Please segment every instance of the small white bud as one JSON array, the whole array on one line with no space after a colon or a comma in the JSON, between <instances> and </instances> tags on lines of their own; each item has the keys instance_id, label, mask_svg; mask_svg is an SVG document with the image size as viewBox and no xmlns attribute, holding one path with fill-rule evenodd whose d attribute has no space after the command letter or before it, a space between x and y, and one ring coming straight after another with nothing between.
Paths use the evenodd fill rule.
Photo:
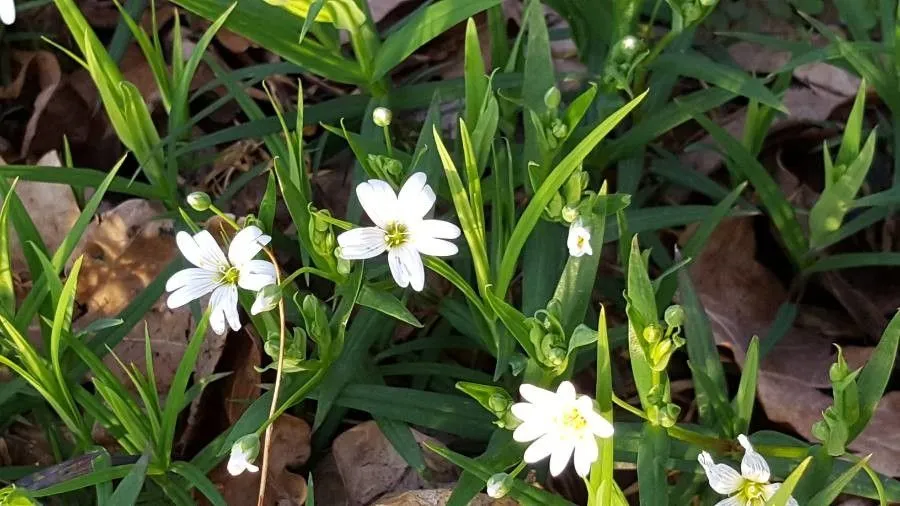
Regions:
<instances>
[{"instance_id":1,"label":"small white bud","mask_svg":"<svg viewBox=\"0 0 900 506\"><path fill-rule=\"evenodd\" d=\"M258 472L259 468L252 463L259 454L260 445L258 436L255 434L248 434L237 440L232 446L227 468L228 472L233 476L240 475L243 471Z\"/></svg>"},{"instance_id":2,"label":"small white bud","mask_svg":"<svg viewBox=\"0 0 900 506\"><path fill-rule=\"evenodd\" d=\"M486 485L486 490L489 497L497 499L505 497L511 488L511 482L512 480L509 474L505 473L496 473L489 478Z\"/></svg>"},{"instance_id":3,"label":"small white bud","mask_svg":"<svg viewBox=\"0 0 900 506\"><path fill-rule=\"evenodd\" d=\"M197 211L205 211L209 209L212 204L210 196L204 192L197 191L189 194L186 199L190 207Z\"/></svg>"},{"instance_id":4,"label":"small white bud","mask_svg":"<svg viewBox=\"0 0 900 506\"><path fill-rule=\"evenodd\" d=\"M389 126L392 121L392 111L385 107L378 107L373 110L372 116L373 120L376 125L383 128Z\"/></svg>"},{"instance_id":5,"label":"small white bud","mask_svg":"<svg viewBox=\"0 0 900 506\"><path fill-rule=\"evenodd\" d=\"M255 315L275 309L278 305L282 297L281 288L276 284L270 284L259 290L253 303L251 309L251 314Z\"/></svg>"}]
</instances>

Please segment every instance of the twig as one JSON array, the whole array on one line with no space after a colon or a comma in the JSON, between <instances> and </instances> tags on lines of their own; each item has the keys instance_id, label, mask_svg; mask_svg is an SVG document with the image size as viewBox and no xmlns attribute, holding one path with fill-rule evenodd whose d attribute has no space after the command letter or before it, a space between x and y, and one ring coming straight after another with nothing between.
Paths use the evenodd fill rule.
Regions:
<instances>
[{"instance_id":1,"label":"twig","mask_svg":"<svg viewBox=\"0 0 900 506\"><path fill-rule=\"evenodd\" d=\"M275 383L269 414L270 419L275 413L277 408L282 376L286 335L285 307L283 298L280 298L278 303L280 328L279 331L279 349ZM274 425L274 421L266 427L264 439L259 491L257 506L264 506L271 440ZM268 255L275 269L276 278L276 282L280 287L281 283L281 273L276 259L274 255L268 248L264 248L265 253Z\"/></svg>"}]
</instances>

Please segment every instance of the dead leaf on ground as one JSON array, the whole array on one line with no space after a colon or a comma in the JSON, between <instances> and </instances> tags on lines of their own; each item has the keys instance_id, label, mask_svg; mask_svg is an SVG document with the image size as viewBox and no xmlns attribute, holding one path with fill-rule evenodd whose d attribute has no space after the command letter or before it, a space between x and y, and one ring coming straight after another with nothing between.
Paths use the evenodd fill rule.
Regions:
<instances>
[{"instance_id":1,"label":"dead leaf on ground","mask_svg":"<svg viewBox=\"0 0 900 506\"><path fill-rule=\"evenodd\" d=\"M410 491L390 496L389 498L379 500L373 503L372 506L442 506L446 505L453 490L449 488L445 489L435 489ZM469 506L517 506L519 503L510 498L493 499L484 494L478 494L469 504Z\"/></svg>"},{"instance_id":2,"label":"dead leaf on ground","mask_svg":"<svg viewBox=\"0 0 900 506\"><path fill-rule=\"evenodd\" d=\"M410 468L381 431L375 421L367 421L347 430L336 438L332 445L332 453L348 499L351 506L360 506L365 505L382 496L399 491L404 491L428 488L429 484L414 469ZM438 443L434 439L413 430L413 435L422 447L429 474L434 483L450 483L456 479L456 468L423 446L423 442Z\"/></svg>"},{"instance_id":3,"label":"dead leaf on ground","mask_svg":"<svg viewBox=\"0 0 900 506\"><path fill-rule=\"evenodd\" d=\"M710 321L716 343L731 349L739 363L743 364L751 336L765 337L781 303L787 300L787 292L777 277L765 266L757 261L757 243L751 218L734 218L718 227L709 240L705 249L691 268L692 278ZM788 424L804 437L813 442L811 427L821 416L822 411L831 404L832 398L819 390L830 388L827 372L833 360L832 339L795 325L761 362L757 395L770 420ZM893 476L900 475L900 434L887 428L894 426L900 413L900 392L891 392L884 397L866 431L849 447L856 452L873 454L872 465L880 471Z\"/></svg>"},{"instance_id":4,"label":"dead leaf on ground","mask_svg":"<svg viewBox=\"0 0 900 506\"><path fill-rule=\"evenodd\" d=\"M10 84L4 87L0 87L0 100L7 100L19 98L30 75L36 75L36 87L32 84L28 85L27 89L40 89L33 101L31 114L27 123L18 155L23 158L29 153L31 143L35 136L40 118L60 85L62 79L62 75L59 63L55 55L47 51L13 51L12 56L19 66L18 74Z\"/></svg>"},{"instance_id":5,"label":"dead leaf on ground","mask_svg":"<svg viewBox=\"0 0 900 506\"><path fill-rule=\"evenodd\" d=\"M100 215L90 224L74 256L84 253L84 261L79 281L76 300L86 308L86 313L74 323L78 328L98 319L115 317L151 284L175 257L177 250L174 239L171 220L157 219L164 210L158 205L141 199L131 199ZM145 323L149 333L158 390L165 395L196 323L187 307L171 310L165 304L164 293L144 316L143 323L136 325L114 349L115 354L126 364L133 363L143 370L145 341ZM211 375L218 358L224 338L208 330L195 371L198 378ZM106 357L107 365L128 384L126 377L112 357Z\"/></svg>"},{"instance_id":6,"label":"dead leaf on ground","mask_svg":"<svg viewBox=\"0 0 900 506\"><path fill-rule=\"evenodd\" d=\"M305 478L288 470L289 467L302 466L310 457L310 427L304 420L290 415L282 415L274 424L269 465L269 475L267 481L266 506L301 506L306 502L307 487ZM225 461L210 473L210 479L217 485L228 505L245 505L256 504L259 485L259 473L243 473L238 476L231 476L227 471Z\"/></svg>"},{"instance_id":7,"label":"dead leaf on ground","mask_svg":"<svg viewBox=\"0 0 900 506\"><path fill-rule=\"evenodd\" d=\"M57 249L80 215L80 210L70 187L63 184L19 180L14 190L34 223L37 230L47 247L52 252ZM25 259L23 247L20 243L14 227L10 226L10 240L11 262L14 275L20 279L31 279ZM59 168L62 172L61 162L55 150L47 153L37 161L36 165ZM6 163L0 158L0 166Z\"/></svg>"}]
</instances>

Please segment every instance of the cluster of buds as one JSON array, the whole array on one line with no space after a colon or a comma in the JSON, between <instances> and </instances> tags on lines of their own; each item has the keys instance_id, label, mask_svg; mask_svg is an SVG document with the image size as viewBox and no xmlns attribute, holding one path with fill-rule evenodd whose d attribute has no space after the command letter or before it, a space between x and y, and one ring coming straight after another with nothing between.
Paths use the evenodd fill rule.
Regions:
<instances>
[{"instance_id":1,"label":"cluster of buds","mask_svg":"<svg viewBox=\"0 0 900 506\"><path fill-rule=\"evenodd\" d=\"M530 326L529 340L533 343L536 354L535 358L540 364L549 369L560 372L566 369L568 353L566 336L560 320L561 309L558 300L552 299L546 309L537 311L534 317L528 319Z\"/></svg>"},{"instance_id":2,"label":"cluster of buds","mask_svg":"<svg viewBox=\"0 0 900 506\"><path fill-rule=\"evenodd\" d=\"M642 338L649 352L648 357L651 367L654 371L661 372L665 370L673 353L679 348L685 344L685 340L680 334L685 316L683 308L678 305L672 305L666 309L664 314L665 328L657 323L651 323L643 329Z\"/></svg>"},{"instance_id":3,"label":"cluster of buds","mask_svg":"<svg viewBox=\"0 0 900 506\"><path fill-rule=\"evenodd\" d=\"M299 305L300 312L303 319L307 336L316 343L319 348L320 357L332 357L331 352L340 350L332 350L332 345L334 341L332 330L329 324L329 315L324 304L318 298L311 294L307 294Z\"/></svg>"},{"instance_id":4,"label":"cluster of buds","mask_svg":"<svg viewBox=\"0 0 900 506\"><path fill-rule=\"evenodd\" d=\"M350 262L344 259L339 255L338 246L335 233L333 229L333 219L329 210L318 210L310 208L311 219L308 224L310 241L316 253L328 263L332 270L340 274L345 275L349 273L351 268Z\"/></svg>"},{"instance_id":5,"label":"cluster of buds","mask_svg":"<svg viewBox=\"0 0 900 506\"><path fill-rule=\"evenodd\" d=\"M579 210L583 202L583 197L586 189L589 183L589 177L588 173L582 170L577 170L572 173L557 193L552 198L544 210L544 218L551 221L564 223L568 225L574 222L580 214Z\"/></svg>"},{"instance_id":6,"label":"cluster of buds","mask_svg":"<svg viewBox=\"0 0 900 506\"><path fill-rule=\"evenodd\" d=\"M834 403L823 412L823 419L814 424L812 430L814 436L822 441L827 452L832 456L842 456L846 451L846 445L850 443L852 436L851 432L853 425L860 419L860 403L857 379L862 369L851 371L843 355L841 348L837 346L838 352L836 362L829 368L829 375L833 391Z\"/></svg>"},{"instance_id":7,"label":"cluster of buds","mask_svg":"<svg viewBox=\"0 0 900 506\"><path fill-rule=\"evenodd\" d=\"M2 489L0 489L0 506L33 506L39 504L31 499L22 491L13 485Z\"/></svg>"},{"instance_id":8,"label":"cluster of buds","mask_svg":"<svg viewBox=\"0 0 900 506\"><path fill-rule=\"evenodd\" d=\"M569 135L569 128L559 116L559 110L562 98L560 90L555 86L551 86L544 95L544 104L546 107L547 115L544 122L544 135L550 149L556 149L559 145Z\"/></svg>"},{"instance_id":9,"label":"cluster of buds","mask_svg":"<svg viewBox=\"0 0 900 506\"><path fill-rule=\"evenodd\" d=\"M468 382L461 381L456 384L456 388L467 394L475 400L483 407L494 415L496 419L493 423L499 427L509 430L514 430L521 422L510 412L514 401L510 394L504 389L499 387Z\"/></svg>"},{"instance_id":10,"label":"cluster of buds","mask_svg":"<svg viewBox=\"0 0 900 506\"><path fill-rule=\"evenodd\" d=\"M630 92L632 79L637 67L649 54L646 44L640 39L631 35L624 37L613 46L608 54L604 68L603 79L605 85Z\"/></svg>"},{"instance_id":11,"label":"cluster of buds","mask_svg":"<svg viewBox=\"0 0 900 506\"><path fill-rule=\"evenodd\" d=\"M321 363L317 360L307 360L307 335L303 328L294 328L291 336L286 339L283 357L283 366L282 371L285 373L292 373L316 369ZM272 361L266 368L262 369L257 368L258 373L270 369L276 369L280 350L280 336L278 332L270 332L264 344L264 352L270 357Z\"/></svg>"},{"instance_id":12,"label":"cluster of buds","mask_svg":"<svg viewBox=\"0 0 900 506\"><path fill-rule=\"evenodd\" d=\"M670 383L667 381L663 384L656 385L650 389L647 398L649 404L646 408L646 414L649 420L653 424L668 428L675 425L681 410L680 406L669 401L670 397Z\"/></svg>"}]
</instances>

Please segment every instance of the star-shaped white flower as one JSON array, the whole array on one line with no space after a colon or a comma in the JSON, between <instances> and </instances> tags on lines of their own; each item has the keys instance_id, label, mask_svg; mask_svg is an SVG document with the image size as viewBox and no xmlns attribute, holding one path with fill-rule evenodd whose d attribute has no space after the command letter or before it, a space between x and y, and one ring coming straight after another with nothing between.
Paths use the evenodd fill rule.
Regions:
<instances>
[{"instance_id":1,"label":"star-shaped white flower","mask_svg":"<svg viewBox=\"0 0 900 506\"><path fill-rule=\"evenodd\" d=\"M550 455L550 471L553 476L558 476L566 467L573 454L576 472L583 477L589 473L591 465L598 457L598 448L596 437L607 438L613 436L613 425L594 410L592 399L585 395L577 396L572 382L563 381L555 393L529 384L521 384L520 389L521 396L528 402L515 403L511 408L513 415L524 422L514 430L513 438L517 441L523 442L535 441L525 450L524 459L525 463L535 463Z\"/></svg>"},{"instance_id":2,"label":"star-shaped white flower","mask_svg":"<svg viewBox=\"0 0 900 506\"><path fill-rule=\"evenodd\" d=\"M569 250L569 254L574 257L580 257L584 255L592 255L591 238L590 231L585 227L581 218L577 218L570 226L567 241L567 246Z\"/></svg>"},{"instance_id":3,"label":"star-shaped white flower","mask_svg":"<svg viewBox=\"0 0 900 506\"><path fill-rule=\"evenodd\" d=\"M375 227L361 227L340 234L337 239L341 257L348 260L368 259L380 255L383 251L388 251L388 261L393 278L400 287L410 286L418 292L424 288L424 268L421 255L448 256L458 253L458 247L445 239L454 239L460 236L460 229L455 225L446 221L424 218L436 202L435 192L426 182L426 174L419 172L409 177L397 195L386 181L372 179L357 185L356 193L362 207L374 223Z\"/></svg>"},{"instance_id":4,"label":"star-shaped white flower","mask_svg":"<svg viewBox=\"0 0 900 506\"><path fill-rule=\"evenodd\" d=\"M245 289L257 291L268 285L275 283L275 267L270 261L253 259L272 238L255 226L248 226L237 233L230 244L227 257L208 231L201 231L192 236L184 231L176 234L176 242L183 256L196 267L184 269L174 274L166 283L166 290L172 292L166 301L169 308L177 308L212 292L209 304L211 308L210 326L218 334L225 334L227 323L235 332L241 328L238 310L238 286Z\"/></svg>"},{"instance_id":5,"label":"star-shaped white flower","mask_svg":"<svg viewBox=\"0 0 900 506\"><path fill-rule=\"evenodd\" d=\"M0 22L6 25L11 25L15 22L16 16L16 10L14 0L0 0Z\"/></svg>"},{"instance_id":6,"label":"star-shaped white flower","mask_svg":"<svg viewBox=\"0 0 900 506\"><path fill-rule=\"evenodd\" d=\"M259 439L256 435L252 434L238 439L232 446L227 466L227 471L233 476L239 475L245 471L253 472L254 473L259 471L259 467L253 464L259 452Z\"/></svg>"},{"instance_id":7,"label":"star-shaped white flower","mask_svg":"<svg viewBox=\"0 0 900 506\"><path fill-rule=\"evenodd\" d=\"M698 456L698 460L705 472L711 488L718 493L730 496L719 502L714 506L763 506L776 492L780 487L782 483L769 483L770 471L768 464L762 456L755 451L748 438L743 434L738 436L738 441L745 451L741 464L741 473L727 465L723 464L716 464L707 452L703 452ZM787 503L790 506L798 506L798 502L792 496Z\"/></svg>"}]
</instances>

